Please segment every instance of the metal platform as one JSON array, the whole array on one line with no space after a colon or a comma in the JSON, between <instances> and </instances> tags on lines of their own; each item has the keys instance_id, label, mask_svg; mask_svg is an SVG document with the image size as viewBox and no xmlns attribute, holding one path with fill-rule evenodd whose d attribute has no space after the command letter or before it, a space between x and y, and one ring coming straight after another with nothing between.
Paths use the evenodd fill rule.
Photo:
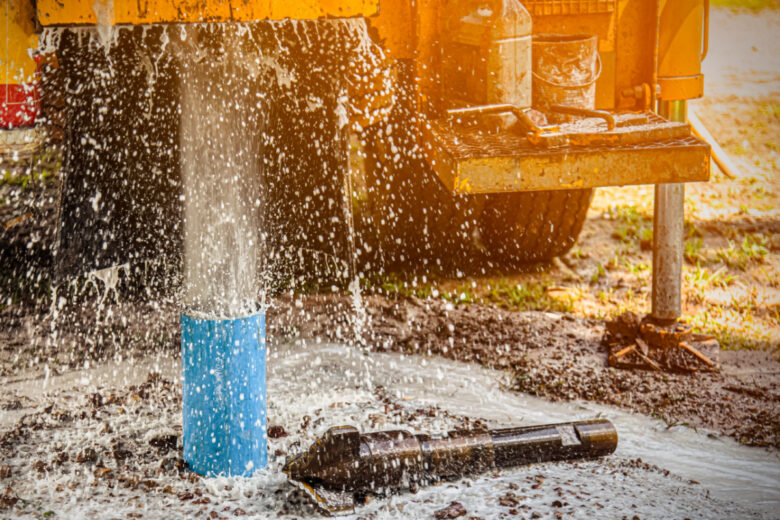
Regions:
<instances>
[{"instance_id":1,"label":"metal platform","mask_svg":"<svg viewBox=\"0 0 780 520\"><path fill-rule=\"evenodd\" d=\"M426 158L446 187L454 193L471 194L582 188L647 184L692 182L708 180L710 175L710 146L677 126L673 136L658 140L622 139L613 143L604 142L594 145L570 144L554 147L545 147L533 144L524 136L509 130L491 133L475 128L452 126L443 121L431 121L423 129L423 145ZM675 124L655 116L643 128L653 127L662 130ZM660 136L665 132L654 132Z\"/></svg>"}]
</instances>

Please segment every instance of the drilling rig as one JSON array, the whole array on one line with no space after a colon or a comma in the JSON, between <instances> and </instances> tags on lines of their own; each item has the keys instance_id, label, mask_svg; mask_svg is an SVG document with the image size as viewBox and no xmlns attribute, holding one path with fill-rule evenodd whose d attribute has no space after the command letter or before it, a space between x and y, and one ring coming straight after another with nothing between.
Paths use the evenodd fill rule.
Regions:
<instances>
[{"instance_id":1,"label":"drilling rig","mask_svg":"<svg viewBox=\"0 0 780 520\"><path fill-rule=\"evenodd\" d=\"M32 124L9 116L9 95L19 91L9 71L26 67L35 33L43 31L42 51L54 63L64 101L63 179L59 213L57 267L64 272L77 272L155 256L178 247L182 214L178 135L182 86L181 61L170 57L170 46L194 30L204 42L221 26L241 25L242 45L259 45L264 79L254 87L265 108L262 126L245 130L264 134L257 158L262 164L265 217L271 246L323 251L353 266L357 248L352 238L352 193L349 158L350 134L358 135L366 154L364 166L372 225L380 248L390 257L408 264L434 251L484 251L491 259L527 262L543 261L566 252L577 241L595 187L655 184L653 316L664 321L679 317L684 183L709 180L710 146L693 136L686 120L686 101L703 96L702 60L707 52L709 0L269 0L7 0L5 18L11 28L6 40L3 128ZM34 105L37 90L27 89Z\"/></svg>"}]
</instances>

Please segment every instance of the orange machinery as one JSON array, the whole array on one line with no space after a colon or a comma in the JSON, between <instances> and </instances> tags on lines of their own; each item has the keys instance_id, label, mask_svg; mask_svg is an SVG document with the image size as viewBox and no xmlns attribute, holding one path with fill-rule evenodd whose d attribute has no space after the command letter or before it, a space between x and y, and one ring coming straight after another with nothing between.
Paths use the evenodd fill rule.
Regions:
<instances>
[{"instance_id":1,"label":"orange machinery","mask_svg":"<svg viewBox=\"0 0 780 520\"><path fill-rule=\"evenodd\" d=\"M38 45L35 29L35 11L26 0L6 0L3 5L0 20L6 21L0 28L0 33L5 33L5 38L0 39L0 153L9 153L32 152L41 142L42 134L34 126L40 112L39 78L35 52Z\"/></svg>"},{"instance_id":2,"label":"orange machinery","mask_svg":"<svg viewBox=\"0 0 780 520\"><path fill-rule=\"evenodd\" d=\"M94 193L79 194L79 187L104 184L102 198L120 192L112 206L118 215L144 205L122 203L137 193L157 193L137 179L140 170L176 172L175 149L157 153L147 143L173 142L177 122L170 111L155 113L156 125L113 118L89 100L146 75L151 62L158 76L156 104L144 100L136 89L121 93L136 105L176 104L176 73L164 74L168 28L181 24L248 22L258 35L271 26L294 32L289 22L270 22L290 18L309 20L308 24L332 27L334 18L358 18L344 24L366 23L370 45L342 46L340 31L322 32L316 57L311 48L297 49L290 65L298 71L299 85L319 83L315 90L333 93L334 111L347 94L352 101L353 128L362 134L368 156L366 166L373 218L385 247L402 260L430 253L433 242L473 253L475 247L492 258L537 261L561 254L571 247L580 230L595 186L656 184L653 314L661 320L679 317L683 183L709 179L709 146L692 136L685 119L685 102L704 93L700 63L706 53L708 0L282 0L229 2L222 0L36 0L37 18L42 26L68 28L98 24L98 30L77 37L64 30L56 51L72 97L68 102L71 130L66 148L64 198L78 200L63 209L64 230L76 230L75 239L60 240L105 265L119 258L102 254L122 235L120 249L144 242L95 219L97 231L85 223ZM307 241L318 225L333 242L334 233L327 222L347 222L352 218L348 184L347 133L328 115L312 116L286 109L275 122L276 142L286 142L302 161L295 177L283 177L291 166L273 159L266 167L280 180L267 188L283 198L290 192L315 203L314 210L278 219L286 234ZM583 64L562 58L556 66L540 62L542 35L552 35L560 41L595 42L591 78L574 77ZM331 48L334 52L373 52L375 67L356 72L350 60L311 73L306 60L320 60ZM331 161L307 161L307 155L324 153L300 135L299 117L307 127L329 128ZM120 25L119 51L105 58L93 49L102 29ZM128 134L129 142L146 145L146 151L130 156L115 152L116 134ZM276 106L288 107L291 96L310 95L293 84L292 93L278 94ZM558 101L542 100L539 91L559 89ZM346 210L334 213L322 210L343 199ZM80 84L99 78L100 92ZM349 240L339 255L355 256ZM82 69L84 52L90 55L91 70ZM132 178L118 183L117 172ZM152 195L152 206L165 203ZM163 191L170 179L157 182ZM576 96L565 89L580 88ZM105 164L113 165L109 179ZM331 185L319 191L317 183Z\"/></svg>"}]
</instances>

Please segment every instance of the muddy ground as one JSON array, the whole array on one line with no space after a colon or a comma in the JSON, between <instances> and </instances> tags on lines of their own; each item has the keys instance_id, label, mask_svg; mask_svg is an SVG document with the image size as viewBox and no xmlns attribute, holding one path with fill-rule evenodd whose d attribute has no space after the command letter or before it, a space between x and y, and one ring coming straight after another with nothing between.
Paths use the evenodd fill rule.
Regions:
<instances>
[{"instance_id":1,"label":"muddy ground","mask_svg":"<svg viewBox=\"0 0 780 520\"><path fill-rule=\"evenodd\" d=\"M330 426L349 423L365 430L401 428L436 434L456 428L499 427L525 422L547 422L594 417L597 408L561 407L499 388L493 371L442 359L377 353L368 358L358 347L296 342L272 347L269 358L269 467L250 478L206 478L190 473L181 458L181 386L176 383L180 367L173 359L152 356L37 378L28 373L4 385L7 391L0 400L0 484L0 518L188 519L193 518L280 518L288 520L320 516L279 470L287 456L299 452ZM501 470L389 496L370 497L349 520L417 519L442 518L442 510L464 511L471 520L514 518L771 518L776 470L756 457L754 450L677 431L659 432L653 421L601 409L617 425L622 439L616 453L600 460L541 464ZM692 474L666 454L657 454L650 446L658 442L673 442L669 452L691 459L699 470ZM718 454L724 475L717 475L701 455L718 446ZM660 467L638 459L637 453L661 462ZM752 503L734 488L749 494L764 504ZM436 375L440 370L454 377L450 380ZM370 366L372 383L362 372ZM754 471L741 469L749 461ZM664 459L675 471L662 467Z\"/></svg>"},{"instance_id":2,"label":"muddy ground","mask_svg":"<svg viewBox=\"0 0 780 520\"><path fill-rule=\"evenodd\" d=\"M446 357L508 371L513 389L553 400L590 400L653 416L672 426L685 426L733 438L744 444L780 450L780 364L766 351L704 351L721 365L717 371L701 371L692 375L616 369L607 366L607 350L601 343L604 330L604 321L577 317L569 313L514 310L480 304L458 305L439 299L422 300L412 297L389 297L378 294L366 295L356 310L354 297L336 293L275 297L267 314L268 336L271 347L295 341L326 341L361 345L368 350L402 352ZM2 312L0 375L6 382L44 369L56 374L110 360L120 361L159 353L176 357L179 353L178 310L173 302L145 302L138 298L97 306L94 299L79 298L79 311L64 306L56 317L42 313L11 319ZM54 340L47 330L58 331Z\"/></svg>"},{"instance_id":3,"label":"muddy ground","mask_svg":"<svg viewBox=\"0 0 780 520\"><path fill-rule=\"evenodd\" d=\"M519 312L478 304L457 306L442 300L409 298L391 299L373 294L366 298L367 321L361 333L364 343L376 349L419 354L436 355L511 371L513 389L553 400L591 400L646 414L664 420L669 426L682 425L730 436L747 445L780 449L780 364L766 351L708 351L720 364L720 370L687 375L610 368L607 364L607 349L601 345L604 321L578 318L566 313L533 311ZM272 333L334 341L348 341L351 335L354 311L352 299L335 296L310 296L291 301L281 300L269 314Z\"/></svg>"}]
</instances>

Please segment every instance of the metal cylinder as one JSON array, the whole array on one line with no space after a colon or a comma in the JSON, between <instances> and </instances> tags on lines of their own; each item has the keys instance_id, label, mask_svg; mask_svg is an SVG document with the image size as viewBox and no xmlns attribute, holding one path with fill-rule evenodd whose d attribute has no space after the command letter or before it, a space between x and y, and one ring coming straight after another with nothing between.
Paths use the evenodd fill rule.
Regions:
<instances>
[{"instance_id":1,"label":"metal cylinder","mask_svg":"<svg viewBox=\"0 0 780 520\"><path fill-rule=\"evenodd\" d=\"M505 468L532 463L604 456L615 451L618 440L617 430L608 420L599 419L558 424L490 430L460 430L436 437L399 430L360 434L356 428L349 426L332 427L306 451L289 459L283 469L290 481L304 491L320 508L331 514L348 512L354 508L356 497L372 493L385 493L451 478L478 474L497 468Z\"/></svg>"},{"instance_id":2,"label":"metal cylinder","mask_svg":"<svg viewBox=\"0 0 780 520\"><path fill-rule=\"evenodd\" d=\"M533 107L546 113L549 121L559 123L573 120L570 115L550 112L550 105L559 105L587 109L595 109L596 82L601 72L601 65L598 49L598 36L583 34L570 35L558 34L538 34L533 36Z\"/></svg>"},{"instance_id":3,"label":"metal cylinder","mask_svg":"<svg viewBox=\"0 0 780 520\"><path fill-rule=\"evenodd\" d=\"M652 312L652 317L660 321L673 321L681 316L681 284L683 255L684 211L684 200L685 186L683 182L673 184L659 184L655 186L653 244ZM672 121L686 122L687 107L684 99L678 101L660 101L658 111L660 115Z\"/></svg>"},{"instance_id":4,"label":"metal cylinder","mask_svg":"<svg viewBox=\"0 0 780 520\"><path fill-rule=\"evenodd\" d=\"M699 98L703 95L704 79L701 69L701 63L707 53L709 12L709 0L661 0L658 42L658 83L660 87L660 97L665 100L675 100Z\"/></svg>"}]
</instances>

